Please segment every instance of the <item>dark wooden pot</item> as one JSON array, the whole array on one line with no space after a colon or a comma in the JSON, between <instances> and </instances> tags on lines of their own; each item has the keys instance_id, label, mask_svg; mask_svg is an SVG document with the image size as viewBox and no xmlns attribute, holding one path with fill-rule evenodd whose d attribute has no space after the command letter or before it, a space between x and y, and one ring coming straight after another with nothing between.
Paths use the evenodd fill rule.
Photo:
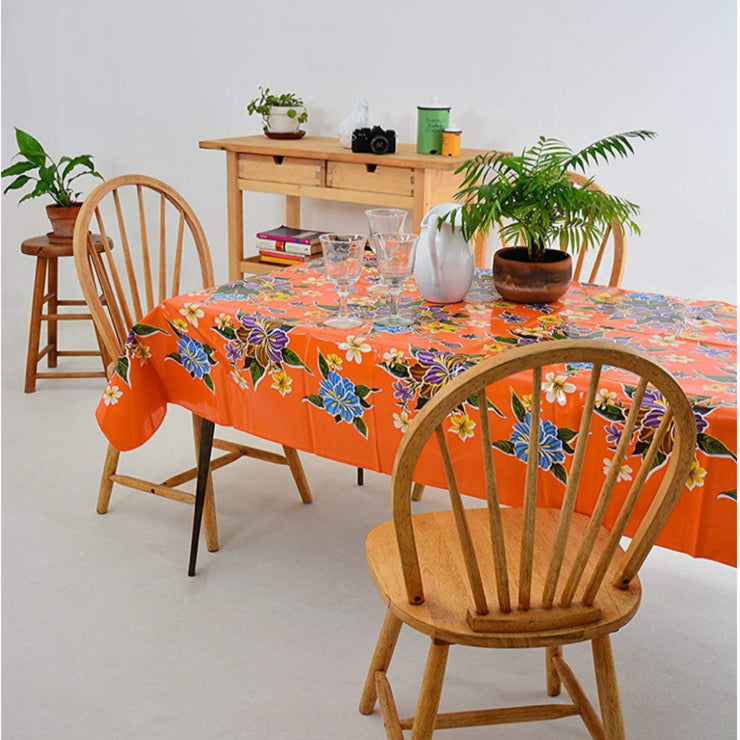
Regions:
<instances>
[{"instance_id":1,"label":"dark wooden pot","mask_svg":"<svg viewBox=\"0 0 740 740\"><path fill-rule=\"evenodd\" d=\"M572 260L570 254L554 249L545 249L543 262L529 262L527 249L523 247L502 248L493 255L493 278L496 289L505 300L523 303L546 303L554 301L561 297L567 290L572 278Z\"/></svg>"},{"instance_id":2,"label":"dark wooden pot","mask_svg":"<svg viewBox=\"0 0 740 740\"><path fill-rule=\"evenodd\" d=\"M48 236L51 242L67 242L71 241L73 237L76 220L82 205L83 204L79 203L67 207L56 205L52 205L46 206L46 212L52 226L52 232Z\"/></svg>"}]
</instances>

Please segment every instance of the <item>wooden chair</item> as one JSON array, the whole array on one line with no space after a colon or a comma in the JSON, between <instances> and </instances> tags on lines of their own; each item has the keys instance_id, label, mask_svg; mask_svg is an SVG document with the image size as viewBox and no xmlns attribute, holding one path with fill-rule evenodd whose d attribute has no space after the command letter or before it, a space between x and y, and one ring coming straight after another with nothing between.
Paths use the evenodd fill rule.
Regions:
<instances>
[{"instance_id":1,"label":"wooden chair","mask_svg":"<svg viewBox=\"0 0 740 740\"><path fill-rule=\"evenodd\" d=\"M392 480L393 520L372 529L366 541L366 555L372 577L388 609L361 698L360 712L370 714L379 699L388 739L400 740L403 729L411 729L411 740L427 740L434 729L550 719L579 714L592 737L613 740L625 737L609 635L634 617L642 593L637 573L684 487L695 452L696 428L692 408L677 382L641 353L609 343L586 340L561 340L518 348L489 358L452 381L424 407L403 438L396 457ZM515 373L523 384L531 377L530 427L525 487L521 507L500 507L492 446L494 414L479 414L480 472L486 483L488 506L465 511L447 441L445 418L465 400L476 397L479 409L486 409L487 388L500 380L507 390ZM450 644L495 648L546 648L546 685L549 696L557 696L564 685L572 702L437 714ZM537 508L538 447L543 366L566 363L591 363L591 374L561 509ZM602 368L609 366L627 369L634 391L631 408L625 409L624 431L603 481L580 480ZM432 638L414 717L400 720L386 675L402 622ZM444 463L452 510L411 515L410 491L417 460L430 437L435 437ZM652 387L662 394L667 409L631 483L614 490L637 421L642 418L641 401ZM563 656L563 645L591 640L601 714L600 719ZM591 517L574 511L580 485L599 492ZM618 544L632 512L646 512L625 552ZM648 472L660 481L652 502L639 501ZM668 458L650 472L659 453Z\"/></svg>"},{"instance_id":2,"label":"wooden chair","mask_svg":"<svg viewBox=\"0 0 740 740\"><path fill-rule=\"evenodd\" d=\"M125 175L108 180L94 189L85 201L76 223L73 242L74 259L83 294L98 331L108 377L124 348L129 329L164 299L188 291L181 283L183 276L190 280L190 290L215 285L211 259L205 234L193 210L178 192L163 182L144 175ZM196 477L198 468L194 467L158 483L117 472L120 452L110 444L105 459L97 505L98 514L106 514L114 483L193 505L196 496L178 487ZM312 497L298 454L293 448L283 447L284 455L217 439L212 444L227 453L211 461L210 472L244 456L289 466L303 503L311 503ZM219 548L212 482L209 474L204 511L204 526L208 550L214 551ZM104 251L94 247L90 230L92 221L105 246ZM199 443L200 419L193 415L196 457ZM107 246L109 237L119 240L114 250Z\"/></svg>"}]
</instances>

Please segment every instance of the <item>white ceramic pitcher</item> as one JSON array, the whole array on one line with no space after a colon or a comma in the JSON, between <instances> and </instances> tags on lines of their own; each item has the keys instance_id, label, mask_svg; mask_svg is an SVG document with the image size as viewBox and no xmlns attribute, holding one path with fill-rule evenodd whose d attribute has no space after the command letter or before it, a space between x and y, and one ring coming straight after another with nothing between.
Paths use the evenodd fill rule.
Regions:
<instances>
[{"instance_id":1,"label":"white ceramic pitcher","mask_svg":"<svg viewBox=\"0 0 740 740\"><path fill-rule=\"evenodd\" d=\"M459 209L463 206L457 203L445 203L432 207L422 219L415 259L414 276L418 288L424 298L430 303L441 304L461 302L472 284L475 265L474 254L471 245L463 238L460 227ZM447 221L438 228L438 219L453 211L454 230Z\"/></svg>"}]
</instances>

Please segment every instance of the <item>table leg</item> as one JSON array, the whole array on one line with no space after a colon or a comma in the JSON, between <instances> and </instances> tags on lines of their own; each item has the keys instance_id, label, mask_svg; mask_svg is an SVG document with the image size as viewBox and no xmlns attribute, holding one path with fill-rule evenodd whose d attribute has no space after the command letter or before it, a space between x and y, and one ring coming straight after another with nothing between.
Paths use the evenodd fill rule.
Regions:
<instances>
[{"instance_id":1,"label":"table leg","mask_svg":"<svg viewBox=\"0 0 740 740\"><path fill-rule=\"evenodd\" d=\"M193 526L191 544L188 576L194 576L196 566L198 543L207 487L214 431L214 423L202 417L198 462L197 483L195 501Z\"/></svg>"},{"instance_id":2,"label":"table leg","mask_svg":"<svg viewBox=\"0 0 740 740\"><path fill-rule=\"evenodd\" d=\"M238 156L236 152L227 152L227 216L228 238L228 269L230 281L241 279L243 275L240 264L244 257L243 199L242 193L238 186Z\"/></svg>"},{"instance_id":3,"label":"table leg","mask_svg":"<svg viewBox=\"0 0 740 740\"><path fill-rule=\"evenodd\" d=\"M56 258L49 258L48 265L47 288L49 295L49 300L47 306L47 313L50 315L56 315L58 311L58 298L57 294L58 288L58 263ZM47 358L48 368L57 368L57 332L58 324L56 319L49 318L47 321L47 335L50 348Z\"/></svg>"}]
</instances>

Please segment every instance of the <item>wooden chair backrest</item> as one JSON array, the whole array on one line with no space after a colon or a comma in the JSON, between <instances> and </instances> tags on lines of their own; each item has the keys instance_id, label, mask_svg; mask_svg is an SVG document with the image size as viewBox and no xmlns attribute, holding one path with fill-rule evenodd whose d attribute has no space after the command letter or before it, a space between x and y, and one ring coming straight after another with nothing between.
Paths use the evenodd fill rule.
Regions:
<instances>
[{"instance_id":1,"label":"wooden chair backrest","mask_svg":"<svg viewBox=\"0 0 740 740\"><path fill-rule=\"evenodd\" d=\"M484 616L491 610L469 530L454 463L446 441L445 419L467 399L477 400L481 449L480 471L486 485L491 550L499 610L506 613L535 607L572 607L577 600L582 608L591 606L618 551L618 544L659 451L668 458L650 474L661 475L659 486L615 572L613 586L626 588L642 564L686 484L696 445L696 425L691 405L676 381L653 361L633 350L604 341L576 340L553 341L520 347L489 357L452 380L425 405L404 435L395 459L392 481L393 515L409 603L418 604L425 600L411 513L410 495L418 458L428 440L435 435L445 469L449 493L476 613ZM581 362L592 366L588 386L582 388L583 410L552 547L543 594L532 593L532 570L537 499L537 487L543 367ZM507 563L492 442L492 423L500 419L489 411L490 385L502 381L509 385L514 375L531 380L531 402L525 490L523 495L521 545L517 563ZM636 380L630 409L624 408L624 428L613 459L604 476L599 495L571 568L563 568L563 558L573 519L597 393L606 366L628 370L631 386L633 373ZM604 546L602 526L637 422L645 412L641 407L645 392L659 391L666 409L640 467L633 480L619 508ZM518 583L510 588L509 572L518 572ZM590 489L599 490L597 481L588 480ZM510 422L506 422L505 436L510 435ZM598 534L602 544L594 548Z\"/></svg>"},{"instance_id":2,"label":"wooden chair backrest","mask_svg":"<svg viewBox=\"0 0 740 740\"><path fill-rule=\"evenodd\" d=\"M208 287L214 284L213 268L205 234L193 210L179 193L162 181L143 175L124 175L105 181L93 190L86 199L77 219L73 239L74 259L83 295L90 310L100 338L106 366L120 355L130 328L164 299L185 291L181 284L187 259L197 260L192 271L200 276L199 284L185 289ZM103 252L95 248L91 232L99 233L103 242Z\"/></svg>"},{"instance_id":3,"label":"wooden chair backrest","mask_svg":"<svg viewBox=\"0 0 740 740\"><path fill-rule=\"evenodd\" d=\"M605 233L597 249L588 249L583 245L576 251L573 272L573 281L601 284L612 287L620 287L624 271L626 256L626 245L624 227L617 221L613 221ZM590 179L579 173L568 171L566 175L572 184L582 186ZM588 186L589 190L605 191L592 181ZM601 266L606 266L605 259L611 250L611 266L605 269ZM510 246L504 238L500 236L503 247ZM587 270L588 278L584 277Z\"/></svg>"}]
</instances>

